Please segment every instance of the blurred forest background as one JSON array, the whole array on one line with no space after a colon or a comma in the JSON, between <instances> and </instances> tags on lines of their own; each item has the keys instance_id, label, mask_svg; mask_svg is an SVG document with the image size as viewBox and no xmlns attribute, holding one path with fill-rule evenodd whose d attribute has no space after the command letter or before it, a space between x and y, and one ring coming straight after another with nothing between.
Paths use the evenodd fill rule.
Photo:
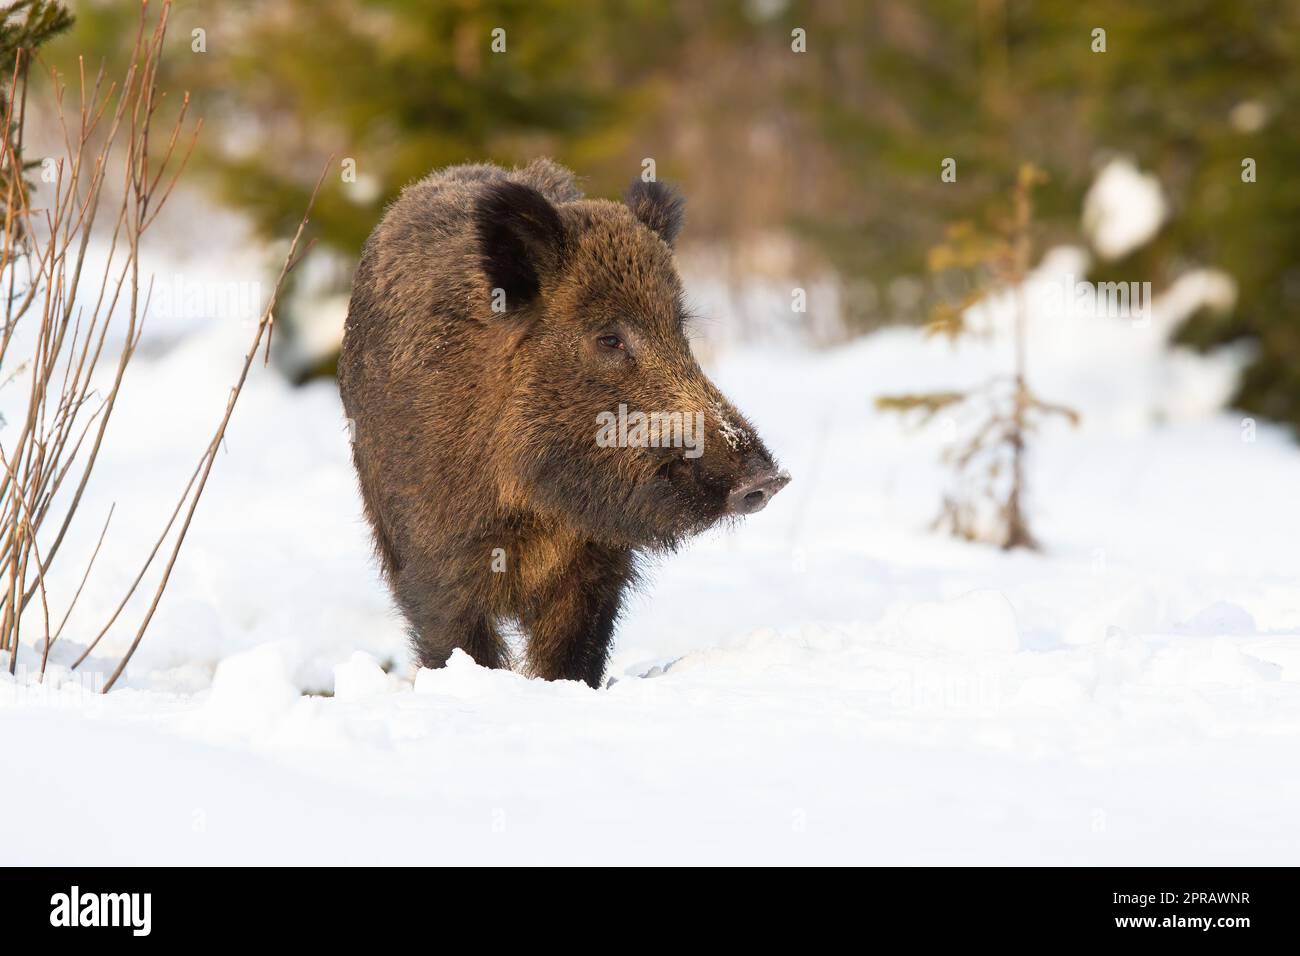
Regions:
<instances>
[{"instance_id":1,"label":"blurred forest background","mask_svg":"<svg viewBox=\"0 0 1300 956\"><path fill-rule=\"evenodd\" d=\"M1200 309L1178 330L1178 340L1202 349L1245 340L1255 348L1234 400L1238 408L1300 426L1300 0L1048 3L1025 0L725 0L707 5L687 0L183 0L174 4L161 85L190 91L205 127L195 159L197 179L213 198L244 214L268 240L291 233L326 157L355 161L355 176L331 176L313 214L314 234L334 265L321 282L346 297L351 263L384 207L404 185L445 164L487 160L513 165L549 153L587 177L588 194L616 197L651 157L659 178L680 183L688 199L687 245L722 275L830 276L836 287L837 336L852 336L888 323L923 322L936 302L955 293L927 271L927 252L954 222L984 218L1004 197L1023 162L1047 173L1036 199L1040 242L1084 242L1080 211L1100 168L1117 157L1158 178L1166 209L1159 230L1132 249L1093 249L1093 280L1151 281L1158 292L1187 270L1210 266L1232 276L1238 292L1229 307ZM133 40L139 5L130 0L68 2L76 21L42 52L75 82L78 53L121 64ZM331 372L333 359L324 353L292 371L300 379ZM300 288L289 329L311 317L311 298ZM946 158L956 159L955 182L940 177ZM493 52L494 30L504 30L504 52ZM1254 160L1254 182L1242 179L1246 159Z\"/></svg>"}]
</instances>

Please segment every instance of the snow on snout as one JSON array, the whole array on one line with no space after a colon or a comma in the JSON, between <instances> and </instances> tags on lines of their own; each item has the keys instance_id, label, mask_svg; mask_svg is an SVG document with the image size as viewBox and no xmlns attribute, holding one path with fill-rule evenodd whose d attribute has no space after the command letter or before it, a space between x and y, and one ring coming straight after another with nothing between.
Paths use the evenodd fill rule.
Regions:
<instances>
[{"instance_id":1,"label":"snow on snout","mask_svg":"<svg viewBox=\"0 0 1300 956\"><path fill-rule=\"evenodd\" d=\"M720 403L714 402L713 409L719 421L719 432L726 444L734 451L738 451L749 444L751 439L749 433L743 428L734 424L727 416Z\"/></svg>"}]
</instances>

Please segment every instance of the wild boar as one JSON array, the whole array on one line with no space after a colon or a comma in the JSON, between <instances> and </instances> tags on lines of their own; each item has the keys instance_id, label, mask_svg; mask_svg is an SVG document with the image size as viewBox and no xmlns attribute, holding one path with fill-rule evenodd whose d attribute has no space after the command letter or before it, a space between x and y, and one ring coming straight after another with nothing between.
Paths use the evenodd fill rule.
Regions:
<instances>
[{"instance_id":1,"label":"wild boar","mask_svg":"<svg viewBox=\"0 0 1300 956\"><path fill-rule=\"evenodd\" d=\"M623 202L584 198L571 171L541 158L520 171L474 164L446 169L406 188L370 235L356 271L338 375L360 487L382 570L411 629L416 659L422 666L440 667L457 647L486 667L510 666L501 625L514 622L526 639L525 670L538 677L601 683L625 591L634 583L638 555L673 548L690 536L725 519L758 511L789 481L750 425L700 370L686 338L682 288L671 248L683 223L683 203L673 190L657 182L634 181Z\"/></svg>"}]
</instances>

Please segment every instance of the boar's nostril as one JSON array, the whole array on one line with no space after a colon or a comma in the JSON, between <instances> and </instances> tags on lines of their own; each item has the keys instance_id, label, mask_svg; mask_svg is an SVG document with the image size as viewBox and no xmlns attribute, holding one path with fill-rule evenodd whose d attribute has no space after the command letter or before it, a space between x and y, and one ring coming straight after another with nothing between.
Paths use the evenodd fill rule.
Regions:
<instances>
[{"instance_id":1,"label":"boar's nostril","mask_svg":"<svg viewBox=\"0 0 1300 956\"><path fill-rule=\"evenodd\" d=\"M783 472L767 471L739 484L728 496L728 512L743 515L753 514L763 509L771 498L790 482L790 476Z\"/></svg>"}]
</instances>

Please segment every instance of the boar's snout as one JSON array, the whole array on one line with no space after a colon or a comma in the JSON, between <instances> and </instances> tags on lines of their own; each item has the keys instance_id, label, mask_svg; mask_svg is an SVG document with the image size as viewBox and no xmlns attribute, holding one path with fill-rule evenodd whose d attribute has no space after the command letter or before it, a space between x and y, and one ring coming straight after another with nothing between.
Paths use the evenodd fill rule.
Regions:
<instances>
[{"instance_id":1,"label":"boar's snout","mask_svg":"<svg viewBox=\"0 0 1300 956\"><path fill-rule=\"evenodd\" d=\"M790 477L788 473L779 470L769 462L765 462L749 471L734 487L729 494L727 505L729 514L748 515L762 510L771 498L789 483Z\"/></svg>"}]
</instances>

